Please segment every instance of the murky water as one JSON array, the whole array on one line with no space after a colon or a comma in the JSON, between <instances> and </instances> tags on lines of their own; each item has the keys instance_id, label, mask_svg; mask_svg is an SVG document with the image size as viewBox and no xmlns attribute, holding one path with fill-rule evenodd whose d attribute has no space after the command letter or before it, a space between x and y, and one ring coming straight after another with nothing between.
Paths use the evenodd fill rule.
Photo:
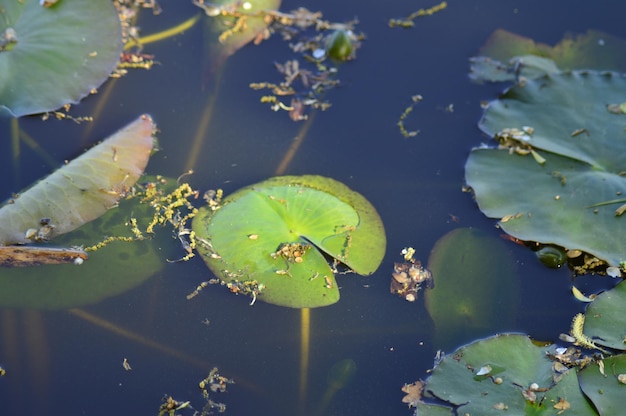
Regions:
<instances>
[{"instance_id":1,"label":"murky water","mask_svg":"<svg viewBox=\"0 0 626 416\"><path fill-rule=\"evenodd\" d=\"M339 276L342 300L336 305L311 311L307 374L302 375L301 312L236 297L219 287L210 287L189 302L185 296L211 274L200 260L165 265L161 272L133 291L72 311L44 311L7 308L0 310L0 365L8 371L0 381L0 401L4 414L71 415L156 414L165 394L201 409L204 402L198 384L214 366L237 383L213 399L227 404L229 415L313 415L330 388L326 378L333 365L348 357L357 365L353 380L334 393L323 415L411 414L401 401L401 385L425 377L440 346L432 343L434 327L421 299L411 304L389 294L389 276L402 248L413 245L423 262L440 236L457 227L477 227L497 237L493 222L480 213L469 194L461 192L464 163L471 148L486 140L475 126L481 114L480 101L494 99L502 85L474 85L467 79L468 60L495 29L501 28L553 45L567 33L597 29L626 39L623 17L626 7L613 2L527 1L450 1L447 10L419 21L409 30L387 28L388 18L405 16L426 3L345 1L283 2L283 11L301 6L323 11L326 18L337 21L359 18L359 27L367 36L356 60L340 66L341 87L327 94L334 106L316 116L304 142L285 173L329 175L362 193L376 206L387 228L388 252L378 272L369 277ZM201 90L202 30L198 26L181 35L148 48L160 63L149 72L135 72L117 82L103 111L85 138L86 125L26 118L19 123L58 164L81 153L82 149L143 113L150 113L159 125L161 150L151 161L148 172L176 177L188 168L188 153L202 113L215 89ZM248 88L250 82L280 81L271 63L289 58L288 47L277 36L257 47L248 46L229 59L219 85L217 104L190 181L199 190L222 187L227 193L273 175L301 125L258 103L261 94ZM583 307L571 300L568 270L545 270L528 250L510 243L507 247L516 261L516 279L521 280L521 302L514 327L490 324L489 331L524 331L540 339L553 339L568 330L571 317ZM26 147L14 160L8 140L8 122L1 119L0 166L3 199L48 173L54 167ZM163 15L139 21L145 34L162 29L191 16L197 9L186 1L162 1ZM416 138L402 138L395 123L414 93L424 97L407 120L407 128L421 130ZM99 102L95 95L76 108L78 115L90 114ZM176 254L176 240L162 239L162 251ZM598 284L592 277L580 280L582 289ZM133 370L126 372L121 364L126 357ZM471 341L472 337L456 340L457 345ZM455 111L444 111L452 103ZM189 408L178 413L193 414Z\"/></svg>"}]
</instances>

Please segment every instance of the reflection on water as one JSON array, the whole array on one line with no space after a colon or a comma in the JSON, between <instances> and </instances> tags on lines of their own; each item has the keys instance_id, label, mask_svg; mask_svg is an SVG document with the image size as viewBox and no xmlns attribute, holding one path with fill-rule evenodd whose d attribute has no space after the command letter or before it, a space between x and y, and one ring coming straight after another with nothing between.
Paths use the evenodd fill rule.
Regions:
<instances>
[{"instance_id":1,"label":"reflection on water","mask_svg":"<svg viewBox=\"0 0 626 416\"><path fill-rule=\"evenodd\" d=\"M582 32L591 27L624 38L623 11L561 1L547 5L540 1L465 1L419 21L411 30L389 29L387 19L411 13L405 1L391 1L384 5L367 2L282 2L285 11L304 5L335 21L358 17L367 36L356 61L341 64L342 87L327 93L334 106L316 116L285 174L317 174L333 177L366 196L381 213L388 235L388 255L378 272L367 278L351 275L337 277L343 294L339 304L311 311L306 395L301 395L301 312L256 302L251 308L248 298L235 296L218 287L209 287L188 302L186 295L211 276L199 258L185 263L167 263L160 272L133 290L77 311L36 311L15 307L1 310L0 366L8 372L0 380L0 400L7 414L157 414L164 394L200 409L204 402L198 384L215 367L236 382L214 400L227 404L227 414L311 415L323 404L326 415L407 414L400 387L425 375L439 346L433 343L433 326L420 295L412 304L387 293L390 275L402 247L414 246L417 258L425 261L435 241L456 227L477 227L497 237L492 221L483 218L468 194L462 193L463 167L470 148L485 140L477 130L481 100L494 98L502 86L476 86L467 80L467 60L497 27L550 43L558 42L566 31ZM42 159L36 151L24 146L14 158L8 139L9 122L1 119L0 168L3 198L50 172L50 158L59 164L140 114L149 112L159 124L161 151L154 156L147 171L176 177L186 170L189 149L212 89L201 90L201 30L195 26L184 34L148 48L160 63L147 72L135 72L117 81L103 113L90 128L91 136L83 138L84 125L52 120L41 124L37 118L20 119L20 126L41 145L49 160ZM219 82L219 95L190 180L196 189L224 188L225 194L273 175L301 126L261 105L248 84L260 80L277 81L272 62L284 60L289 52L279 38L273 38L259 46L244 48L229 59ZM570 301L568 272L545 270L525 248L513 246L523 303L512 330L521 330L548 340L565 331L580 306ZM161 16L143 16L140 25L147 34L183 21L198 9L181 1L163 0ZM359 366L353 380L334 391L326 405L328 369L348 356ZM416 137L402 138L395 123L415 93L424 96L405 123L408 130L421 130ZM97 94L75 108L77 115L88 115L99 101ZM160 248L167 253L180 249L172 238ZM123 368L124 357L133 366L130 372ZM180 414L193 414L192 409L180 409ZM105 266L101 278L108 279Z\"/></svg>"}]
</instances>

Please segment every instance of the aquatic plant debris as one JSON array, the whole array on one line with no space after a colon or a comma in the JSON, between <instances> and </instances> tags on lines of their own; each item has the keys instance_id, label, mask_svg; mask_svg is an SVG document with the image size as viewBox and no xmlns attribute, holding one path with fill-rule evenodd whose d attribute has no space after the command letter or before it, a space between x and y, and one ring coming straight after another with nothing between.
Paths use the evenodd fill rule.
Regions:
<instances>
[{"instance_id":1,"label":"aquatic plant debris","mask_svg":"<svg viewBox=\"0 0 626 416\"><path fill-rule=\"evenodd\" d=\"M420 9L404 18L398 19L390 19L388 23L389 27L392 28L398 27L403 28L412 28L415 24L415 20L418 18L432 15L446 8L448 3L444 1L440 3L427 9Z\"/></svg>"},{"instance_id":2,"label":"aquatic plant debris","mask_svg":"<svg viewBox=\"0 0 626 416\"><path fill-rule=\"evenodd\" d=\"M417 136L420 132L420 130L414 130L410 131L406 129L405 124L406 119L413 110L417 103L422 102L423 98L420 94L416 94L411 97L411 104L404 109L398 120L397 125L403 137L408 138Z\"/></svg>"},{"instance_id":3,"label":"aquatic plant debris","mask_svg":"<svg viewBox=\"0 0 626 416\"><path fill-rule=\"evenodd\" d=\"M269 104L273 111L286 111L294 122L308 119L306 111L310 109L319 109L323 111L329 108L332 104L324 98L327 91L341 84L337 76L340 67L335 63L353 60L365 37L364 34L356 31L357 19L339 24L325 20L321 12L311 12L303 7L288 13L278 12L269 12L270 31L280 33L282 38L287 42L294 55L282 63L275 63L276 69L285 79L281 82L258 82L250 84L251 88L257 90L267 90L271 93L262 97L260 102Z\"/></svg>"},{"instance_id":4,"label":"aquatic plant debris","mask_svg":"<svg viewBox=\"0 0 626 416\"><path fill-rule=\"evenodd\" d=\"M196 410L193 415L208 416L214 414L213 410L217 410L218 413L224 413L226 410L226 404L214 401L210 396L209 390L212 393L221 393L226 392L227 385L236 383L235 381L220 375L218 368L214 367L206 378L199 382L198 386L205 402L201 410ZM177 411L188 408L193 409L190 401L181 401L173 399L169 394L162 397L162 403L159 409L158 416L175 416Z\"/></svg>"},{"instance_id":5,"label":"aquatic plant debris","mask_svg":"<svg viewBox=\"0 0 626 416\"><path fill-rule=\"evenodd\" d=\"M77 103L104 82L116 67L122 48L120 22L115 8L111 0L63 0L49 8L42 7L39 0L25 0L21 1L3 0L0 4L0 106L16 117L55 110L68 103Z\"/></svg>"},{"instance_id":6,"label":"aquatic plant debris","mask_svg":"<svg viewBox=\"0 0 626 416\"><path fill-rule=\"evenodd\" d=\"M390 292L410 302L414 302L417 298L419 290L431 288L433 284L432 274L421 265L421 261L414 258L415 250L411 247L403 249L401 252L406 262L399 263L399 262L394 263L394 269L392 276L390 287Z\"/></svg>"}]
</instances>

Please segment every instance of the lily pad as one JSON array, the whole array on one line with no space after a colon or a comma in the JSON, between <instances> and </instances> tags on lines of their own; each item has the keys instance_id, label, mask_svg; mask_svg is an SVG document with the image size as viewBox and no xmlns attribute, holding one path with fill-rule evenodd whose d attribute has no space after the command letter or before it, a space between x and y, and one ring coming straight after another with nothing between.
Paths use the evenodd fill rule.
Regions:
<instances>
[{"instance_id":1,"label":"lily pad","mask_svg":"<svg viewBox=\"0 0 626 416\"><path fill-rule=\"evenodd\" d=\"M626 285L622 282L612 289L601 293L591 302L587 308L585 315L584 333L591 338L596 344L618 350L626 350Z\"/></svg>"},{"instance_id":2,"label":"lily pad","mask_svg":"<svg viewBox=\"0 0 626 416\"><path fill-rule=\"evenodd\" d=\"M622 238L626 227L626 219L616 216L617 203L605 204L617 199L626 188L623 159L626 149L625 115L610 112L606 105L622 103L626 94L626 78L618 73L589 71L572 71L546 75L509 88L498 100L490 102L478 127L492 137L510 128L523 133L518 135L519 148L479 148L472 150L466 165L466 181L473 190L479 207L487 216L500 219L499 226L509 234L522 240L558 245L568 249L578 249L592 254L613 266L626 259L626 240ZM530 148L536 157L516 153L529 153Z\"/></svg>"},{"instance_id":3,"label":"lily pad","mask_svg":"<svg viewBox=\"0 0 626 416\"><path fill-rule=\"evenodd\" d=\"M62 0L49 7L43 7L38 0L1 0L0 5L0 40L0 71L0 107L7 109L14 117L55 110L65 104L78 102L106 80L117 64L122 47L120 22L115 8L111 0Z\"/></svg>"},{"instance_id":4,"label":"lily pad","mask_svg":"<svg viewBox=\"0 0 626 416\"><path fill-rule=\"evenodd\" d=\"M448 233L437 241L429 258L428 267L432 273L434 281L434 288L425 291L426 307L435 325L435 342L437 348L448 349L468 340L487 335L495 331L508 329L513 323L518 303L518 283L515 271L515 262L502 241L480 230L468 228L459 228Z\"/></svg>"},{"instance_id":5,"label":"lily pad","mask_svg":"<svg viewBox=\"0 0 626 416\"><path fill-rule=\"evenodd\" d=\"M602 359L604 375L600 370L598 362L593 363L582 370L579 374L580 387L584 393L593 403L600 415L615 415L622 414L624 407L623 398L626 391L626 355L623 354Z\"/></svg>"},{"instance_id":6,"label":"lily pad","mask_svg":"<svg viewBox=\"0 0 626 416\"><path fill-rule=\"evenodd\" d=\"M158 239L128 242L114 242L97 251L89 253L89 259L81 265L68 264L2 269L0 275L0 305L7 307L18 307L42 309L66 309L96 303L102 300L125 292L139 285L158 272L166 264ZM126 225L131 217L137 218L141 226L148 223L152 217L151 208L146 204L137 204L135 200L121 202L119 207L108 210L103 216L77 229L54 240L54 246L90 245L101 241L107 236L132 235Z\"/></svg>"},{"instance_id":7,"label":"lily pad","mask_svg":"<svg viewBox=\"0 0 626 416\"><path fill-rule=\"evenodd\" d=\"M429 396L442 400L457 409L455 414L490 415L510 414L523 415L553 415L562 414L563 406L569 406L565 413L569 415L597 415L593 407L580 391L575 369L571 369L559 374L553 370L553 361L548 357L548 353L554 354L555 345L537 346L524 334L502 334L469 344L446 356L436 365L431 375L426 381L425 389ZM441 408L434 408L432 414L430 408L425 406L420 409L420 415L442 414Z\"/></svg>"},{"instance_id":8,"label":"lily pad","mask_svg":"<svg viewBox=\"0 0 626 416\"><path fill-rule=\"evenodd\" d=\"M359 274L369 275L378 268L384 255L386 242L383 225L374 207L362 196L335 180L318 175L276 177L237 191L224 200L222 206L215 211L208 207L202 208L193 221L192 227L199 238L198 249L207 265L219 278L228 283L254 281L264 286L258 298L272 304L297 308L325 306L339 301L339 292L333 273L323 253L334 258Z\"/></svg>"},{"instance_id":9,"label":"lily pad","mask_svg":"<svg viewBox=\"0 0 626 416\"><path fill-rule=\"evenodd\" d=\"M153 139L152 134L155 127L149 115L143 115L130 124L40 181L0 208L0 245L23 244L50 240L57 236L71 231L103 214L109 209L117 205L123 194L133 186L146 167L153 147Z\"/></svg>"}]
</instances>

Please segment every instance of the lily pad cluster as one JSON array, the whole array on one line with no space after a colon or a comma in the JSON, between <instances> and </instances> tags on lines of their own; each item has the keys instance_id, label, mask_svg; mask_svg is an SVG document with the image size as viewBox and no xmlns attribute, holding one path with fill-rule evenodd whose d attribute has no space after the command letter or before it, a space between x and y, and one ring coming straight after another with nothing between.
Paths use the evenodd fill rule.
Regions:
<instances>
[{"instance_id":1,"label":"lily pad cluster","mask_svg":"<svg viewBox=\"0 0 626 416\"><path fill-rule=\"evenodd\" d=\"M571 331L574 346L547 345L534 342L526 335L507 333L476 341L460 348L436 362L432 375L425 381L423 389L425 402L418 397L412 397L412 403L417 409L415 414L424 415L479 414L484 415L499 414L505 411L515 414L551 415L564 414L587 415L605 415L620 414L626 381L626 344L625 340L626 316L626 285L622 283L613 289L599 294L588 307L585 315L579 315L574 319ZM595 354L584 354L580 348L592 349Z\"/></svg>"},{"instance_id":2,"label":"lily pad cluster","mask_svg":"<svg viewBox=\"0 0 626 416\"><path fill-rule=\"evenodd\" d=\"M374 207L361 195L335 180L319 176L308 175L275 177L239 190L228 197L218 206L201 208L193 221L192 228L197 237L197 248L207 265L220 279L236 288L251 288L259 299L272 304L297 308L326 306L339 301L339 292L334 272L341 263L360 275L369 275L377 269L384 255L386 242L383 225ZM330 256L336 263L332 269L327 260Z\"/></svg>"},{"instance_id":3,"label":"lily pad cluster","mask_svg":"<svg viewBox=\"0 0 626 416\"><path fill-rule=\"evenodd\" d=\"M7 109L14 117L54 110L66 104L76 103L104 82L115 68L122 50L121 30L119 18L111 0L74 0L50 1L28 0L19 1L1 0L0 5L0 108Z\"/></svg>"},{"instance_id":4,"label":"lily pad cluster","mask_svg":"<svg viewBox=\"0 0 626 416\"><path fill-rule=\"evenodd\" d=\"M509 234L521 240L552 244L589 253L612 266L619 266L626 258L626 241L622 237L626 229L626 223L618 208L625 202L622 195L626 187L623 158L626 151L626 118L619 108L626 95L626 77L616 72L584 71L565 71L545 75L519 83L506 90L502 96L488 105L478 127L487 134L501 141L498 147L480 147L472 150L466 165L466 181L474 192L479 207L487 216L499 219L499 226Z\"/></svg>"}]
</instances>

